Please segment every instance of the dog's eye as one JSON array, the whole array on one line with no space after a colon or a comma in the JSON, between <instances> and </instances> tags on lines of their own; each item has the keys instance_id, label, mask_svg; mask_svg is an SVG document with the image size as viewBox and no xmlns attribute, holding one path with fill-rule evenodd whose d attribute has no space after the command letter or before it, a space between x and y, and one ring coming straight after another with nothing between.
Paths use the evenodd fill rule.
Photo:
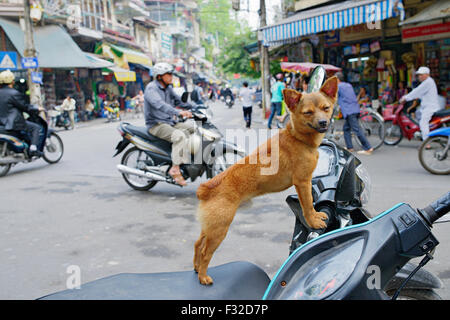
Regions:
<instances>
[{"instance_id":1,"label":"dog's eye","mask_svg":"<svg viewBox=\"0 0 450 320\"><path fill-rule=\"evenodd\" d=\"M307 111L302 113L305 115L312 115L313 113L313 111Z\"/></svg>"},{"instance_id":2,"label":"dog's eye","mask_svg":"<svg viewBox=\"0 0 450 320\"><path fill-rule=\"evenodd\" d=\"M330 107L329 106L325 106L324 109L324 111L326 111L330 110Z\"/></svg>"}]
</instances>

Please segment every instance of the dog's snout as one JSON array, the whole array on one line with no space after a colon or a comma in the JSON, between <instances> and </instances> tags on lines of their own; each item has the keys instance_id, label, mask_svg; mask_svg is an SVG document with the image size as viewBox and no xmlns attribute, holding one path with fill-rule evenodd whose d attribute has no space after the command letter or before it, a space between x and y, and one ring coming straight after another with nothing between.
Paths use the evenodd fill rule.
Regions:
<instances>
[{"instance_id":1,"label":"dog's snout","mask_svg":"<svg viewBox=\"0 0 450 320\"><path fill-rule=\"evenodd\" d=\"M326 120L319 120L318 123L320 127L327 127L328 123L328 121Z\"/></svg>"}]
</instances>

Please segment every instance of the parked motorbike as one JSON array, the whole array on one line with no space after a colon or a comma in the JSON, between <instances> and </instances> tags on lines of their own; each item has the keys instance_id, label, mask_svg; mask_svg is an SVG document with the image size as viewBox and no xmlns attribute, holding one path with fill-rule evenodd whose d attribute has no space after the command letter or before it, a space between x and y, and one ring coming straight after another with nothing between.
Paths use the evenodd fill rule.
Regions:
<instances>
[{"instance_id":1,"label":"parked motorbike","mask_svg":"<svg viewBox=\"0 0 450 320\"><path fill-rule=\"evenodd\" d=\"M343 228L369 222L378 216L363 208L368 202L370 197L371 185L370 177L360 160L351 153L330 141L324 140L319 149L319 161L313 175L312 184L313 203L316 210L328 214L326 229L315 230L310 228L304 218L297 194L288 196L286 201L296 218L290 249L290 254L294 253L301 246L325 233L330 233ZM433 290L442 287L441 281L433 274L425 270L421 269L412 277L402 292L401 297L409 299L423 299L427 297L434 299L440 299L439 295ZM406 263L404 267L393 276L383 289L390 297L397 291L400 285L416 267L413 263Z\"/></svg>"},{"instance_id":2,"label":"parked motorbike","mask_svg":"<svg viewBox=\"0 0 450 320\"><path fill-rule=\"evenodd\" d=\"M124 153L121 162L117 167L127 184L133 188L142 191L151 189L160 181L178 185L168 173L172 165L171 154L171 143L149 134L146 127L138 127L125 122L119 125L118 130L122 138L116 147L115 157L122 152L130 143L135 145ZM245 156L245 151L233 143L225 141L222 135L215 125L210 122L205 114L199 111L205 108L192 108L193 118L197 122L195 133L190 136L191 163L180 165L180 172L187 181L190 177L191 183L206 172L207 178L211 178L224 170L237 159Z\"/></svg>"},{"instance_id":3,"label":"parked motorbike","mask_svg":"<svg viewBox=\"0 0 450 320\"><path fill-rule=\"evenodd\" d=\"M105 103L104 108L107 119L107 122L120 121L122 120L119 104L118 102L111 102L109 103Z\"/></svg>"},{"instance_id":4,"label":"parked motorbike","mask_svg":"<svg viewBox=\"0 0 450 320\"><path fill-rule=\"evenodd\" d=\"M45 296L39 299L54 300L102 300L125 299L136 300L140 299L153 300L206 299L223 300L228 299L237 300L241 299L252 300L257 299L272 300L372 300L397 299L411 279L432 257L433 252L439 242L431 232L431 227L436 220L450 211L450 191L425 208L416 210L407 204L400 203L365 223L351 226L327 233L310 241L296 249L285 262L272 280L256 265L246 262L234 262L210 268L208 273L216 280L212 286L200 285L194 271L156 273L152 274L139 274L123 273L96 280L82 285L76 290L70 289ZM414 270L406 270L409 274L398 286L392 297L386 295L386 288L391 280L412 258L425 257ZM431 292L424 293L423 299L434 298Z\"/></svg>"},{"instance_id":5,"label":"parked motorbike","mask_svg":"<svg viewBox=\"0 0 450 320\"><path fill-rule=\"evenodd\" d=\"M61 128L65 128L66 130L73 129L70 119L68 111L65 111L61 110L61 106L55 106L53 110L48 111L48 115L50 119L50 126L55 128L59 127Z\"/></svg>"},{"instance_id":6,"label":"parked motorbike","mask_svg":"<svg viewBox=\"0 0 450 320\"><path fill-rule=\"evenodd\" d=\"M6 175L9 171L11 167L21 162L31 162L41 158L38 156L31 156L29 153L30 140L26 134L13 133L4 129L4 127L0 126L0 177ZM47 123L43 118L39 116L39 111L36 109L35 111L31 112L27 120L39 124L42 128L42 138L43 136L42 142L38 147L39 151L43 152L42 158L49 164L57 163L63 156L64 148L62 140L54 130L48 127Z\"/></svg>"},{"instance_id":7,"label":"parked motorbike","mask_svg":"<svg viewBox=\"0 0 450 320\"><path fill-rule=\"evenodd\" d=\"M419 148L419 160L422 166L429 172L433 174L442 175L446 175L450 174L450 127L446 127L431 131L427 139L423 142Z\"/></svg>"},{"instance_id":8,"label":"parked motorbike","mask_svg":"<svg viewBox=\"0 0 450 320\"><path fill-rule=\"evenodd\" d=\"M399 104L397 105L392 105L383 112L383 116L385 123L386 132L385 133L384 143L388 145L397 145L405 137L409 140L420 137L420 128L418 122L411 117L411 115L406 112L405 104ZM446 109L434 113L430 122L430 132L443 126L448 126L450 123L450 109Z\"/></svg>"}]
</instances>

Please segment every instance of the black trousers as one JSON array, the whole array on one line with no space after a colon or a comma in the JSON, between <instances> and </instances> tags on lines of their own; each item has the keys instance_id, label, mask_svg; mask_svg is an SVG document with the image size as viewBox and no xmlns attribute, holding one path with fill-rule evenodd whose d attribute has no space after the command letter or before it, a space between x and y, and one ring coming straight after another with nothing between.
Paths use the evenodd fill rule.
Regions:
<instances>
[{"instance_id":1,"label":"black trousers","mask_svg":"<svg viewBox=\"0 0 450 320\"><path fill-rule=\"evenodd\" d=\"M29 136L31 145L34 145L39 146L40 142L41 128L41 126L33 122L27 121L26 122L27 127L25 130L28 135Z\"/></svg>"},{"instance_id":2,"label":"black trousers","mask_svg":"<svg viewBox=\"0 0 450 320\"><path fill-rule=\"evenodd\" d=\"M249 107L244 106L243 109L244 119L246 122L246 127L249 128L250 128L251 124L251 118L252 110L252 106L247 106Z\"/></svg>"}]
</instances>

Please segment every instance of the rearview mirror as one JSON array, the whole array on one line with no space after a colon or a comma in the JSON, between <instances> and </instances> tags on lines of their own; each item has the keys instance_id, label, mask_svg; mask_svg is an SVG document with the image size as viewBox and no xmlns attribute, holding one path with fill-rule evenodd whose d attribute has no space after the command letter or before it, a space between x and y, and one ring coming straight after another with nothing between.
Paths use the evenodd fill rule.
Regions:
<instances>
[{"instance_id":1,"label":"rearview mirror","mask_svg":"<svg viewBox=\"0 0 450 320\"><path fill-rule=\"evenodd\" d=\"M185 91L182 95L181 97L181 101L184 103L186 103L188 100L189 92Z\"/></svg>"},{"instance_id":2,"label":"rearview mirror","mask_svg":"<svg viewBox=\"0 0 450 320\"><path fill-rule=\"evenodd\" d=\"M309 79L307 93L316 92L318 92L322 86L326 77L326 73L325 69L321 66L316 66L318 67L315 67L311 74Z\"/></svg>"}]
</instances>

